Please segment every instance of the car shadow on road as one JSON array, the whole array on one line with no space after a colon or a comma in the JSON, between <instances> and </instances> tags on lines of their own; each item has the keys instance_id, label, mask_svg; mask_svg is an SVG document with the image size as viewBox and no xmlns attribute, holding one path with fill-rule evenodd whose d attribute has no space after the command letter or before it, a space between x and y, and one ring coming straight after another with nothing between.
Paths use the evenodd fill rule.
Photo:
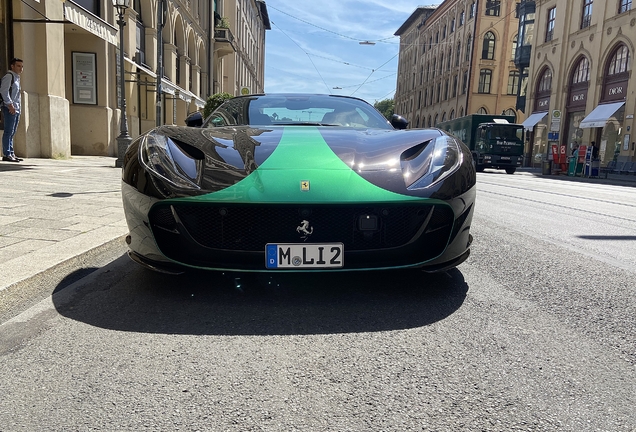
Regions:
<instances>
[{"instance_id":1,"label":"car shadow on road","mask_svg":"<svg viewBox=\"0 0 636 432\"><path fill-rule=\"evenodd\" d=\"M246 273L196 272L175 277L155 273L136 267L123 272L108 269L111 265L53 295L53 301L59 313L68 318L106 329L135 332L200 335L296 335L386 331L421 327L443 320L459 309L466 298L468 287L460 270L431 274L418 271L377 271L371 272L278 274Z\"/></svg>"}]
</instances>

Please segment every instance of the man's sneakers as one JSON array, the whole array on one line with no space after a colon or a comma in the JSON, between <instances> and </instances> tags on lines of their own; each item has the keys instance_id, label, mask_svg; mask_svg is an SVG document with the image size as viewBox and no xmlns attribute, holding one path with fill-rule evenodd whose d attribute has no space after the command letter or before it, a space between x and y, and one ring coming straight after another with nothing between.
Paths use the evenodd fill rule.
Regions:
<instances>
[{"instance_id":1,"label":"man's sneakers","mask_svg":"<svg viewBox=\"0 0 636 432\"><path fill-rule=\"evenodd\" d=\"M2 161L13 162L19 162L23 160L21 159L11 155L9 156L4 156L2 157Z\"/></svg>"}]
</instances>

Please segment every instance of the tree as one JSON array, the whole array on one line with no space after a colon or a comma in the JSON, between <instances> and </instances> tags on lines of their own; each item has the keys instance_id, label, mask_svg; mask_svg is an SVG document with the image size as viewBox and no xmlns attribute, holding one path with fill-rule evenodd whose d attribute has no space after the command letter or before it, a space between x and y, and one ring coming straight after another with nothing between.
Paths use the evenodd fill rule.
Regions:
<instances>
[{"instance_id":1,"label":"tree","mask_svg":"<svg viewBox=\"0 0 636 432\"><path fill-rule=\"evenodd\" d=\"M221 93L217 93L212 95L207 98L203 113L203 117L206 118L219 106L224 102L234 97L231 94L224 92Z\"/></svg>"},{"instance_id":2,"label":"tree","mask_svg":"<svg viewBox=\"0 0 636 432\"><path fill-rule=\"evenodd\" d=\"M384 115L387 120L391 121L391 118L394 113L394 99L386 99L374 102L374 107L380 112Z\"/></svg>"}]
</instances>

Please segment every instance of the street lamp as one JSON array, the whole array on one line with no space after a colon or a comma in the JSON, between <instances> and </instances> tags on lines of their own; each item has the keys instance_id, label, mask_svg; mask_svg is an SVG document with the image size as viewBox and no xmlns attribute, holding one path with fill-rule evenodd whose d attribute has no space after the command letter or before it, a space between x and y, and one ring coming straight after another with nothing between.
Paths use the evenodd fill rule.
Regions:
<instances>
[{"instance_id":1,"label":"street lamp","mask_svg":"<svg viewBox=\"0 0 636 432\"><path fill-rule=\"evenodd\" d=\"M123 30L125 25L124 15L127 8L130 7L130 0L112 0L113 6L117 9L120 40L119 45L120 89L120 108L121 112L120 129L120 134L117 138L117 154L116 167L123 167L123 158L126 151L132 140L128 132L128 127L126 113L125 83L124 52L124 34Z\"/></svg>"}]
</instances>

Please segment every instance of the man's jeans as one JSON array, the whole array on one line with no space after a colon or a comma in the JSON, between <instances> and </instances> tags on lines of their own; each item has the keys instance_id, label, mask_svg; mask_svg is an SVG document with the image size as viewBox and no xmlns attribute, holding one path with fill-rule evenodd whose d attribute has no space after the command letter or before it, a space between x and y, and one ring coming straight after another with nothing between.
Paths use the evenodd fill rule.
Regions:
<instances>
[{"instance_id":1,"label":"man's jeans","mask_svg":"<svg viewBox=\"0 0 636 432\"><path fill-rule=\"evenodd\" d=\"M2 105L2 111L4 122L4 132L2 142L3 156L10 156L14 155L13 138L16 132L20 117L20 113L10 114L8 107Z\"/></svg>"}]
</instances>

